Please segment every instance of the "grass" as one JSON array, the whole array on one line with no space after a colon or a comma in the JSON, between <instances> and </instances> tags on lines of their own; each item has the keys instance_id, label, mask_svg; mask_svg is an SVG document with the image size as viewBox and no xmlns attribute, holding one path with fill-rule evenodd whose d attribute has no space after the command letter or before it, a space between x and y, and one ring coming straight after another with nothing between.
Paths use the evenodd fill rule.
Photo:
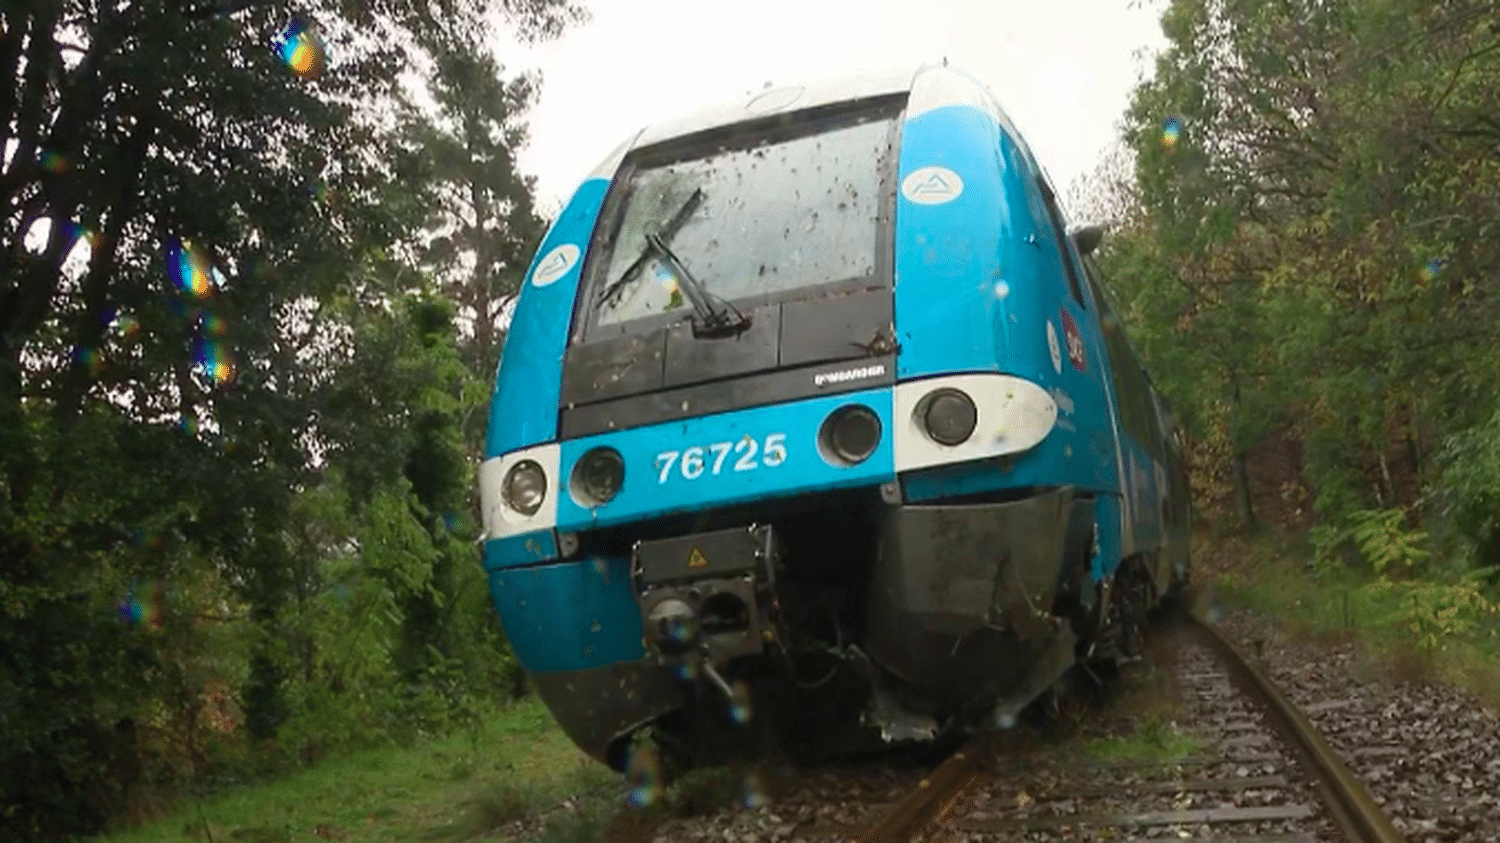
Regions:
<instances>
[{"instance_id":1,"label":"grass","mask_svg":"<svg viewBox=\"0 0 1500 843\"><path fill-rule=\"evenodd\" d=\"M1275 621L1279 634L1294 640L1355 642L1360 654L1359 670L1369 678L1383 677L1395 681L1439 681L1467 688L1492 704L1500 705L1500 616L1473 616L1474 628L1443 630L1436 636L1437 646L1425 645L1413 625L1411 608L1392 594L1379 594L1366 588L1370 580L1358 572L1345 570L1315 577L1305 562L1312 553L1293 539L1272 535L1254 539L1198 538L1199 554L1218 558L1210 599L1220 607L1245 609Z\"/></svg>"},{"instance_id":2,"label":"grass","mask_svg":"<svg viewBox=\"0 0 1500 843\"><path fill-rule=\"evenodd\" d=\"M1202 747L1202 741L1194 734L1179 729L1177 723L1184 716L1183 701L1178 684L1173 655L1169 649L1174 639L1170 636L1148 636L1146 658L1125 668L1115 699L1108 707L1104 719L1097 724L1103 733L1089 736L1078 748L1082 756L1094 761L1151 764L1170 762L1190 756Z\"/></svg>"},{"instance_id":3,"label":"grass","mask_svg":"<svg viewBox=\"0 0 1500 843\"><path fill-rule=\"evenodd\" d=\"M490 719L478 734L459 734L413 747L370 750L326 761L266 784L250 785L195 803L185 804L167 816L143 826L98 839L103 843L295 843L324 840L364 843L423 840L445 843L473 840L528 840L540 843L579 843L595 840L619 802L620 777L579 753L537 700L518 702Z\"/></svg>"},{"instance_id":4,"label":"grass","mask_svg":"<svg viewBox=\"0 0 1500 843\"><path fill-rule=\"evenodd\" d=\"M1164 763L1189 757L1201 748L1202 741L1190 734L1178 730L1175 724L1149 718L1130 734L1093 739L1084 745L1083 752L1087 757L1100 761L1117 762Z\"/></svg>"}]
</instances>

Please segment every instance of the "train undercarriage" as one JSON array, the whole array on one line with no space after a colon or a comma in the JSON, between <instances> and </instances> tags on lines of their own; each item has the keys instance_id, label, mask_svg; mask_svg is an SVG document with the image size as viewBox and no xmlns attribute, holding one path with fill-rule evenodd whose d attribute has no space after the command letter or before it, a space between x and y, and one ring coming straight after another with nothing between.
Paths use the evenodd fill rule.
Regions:
<instances>
[{"instance_id":1,"label":"train undercarriage","mask_svg":"<svg viewBox=\"0 0 1500 843\"><path fill-rule=\"evenodd\" d=\"M655 776L775 754L807 763L871 752L938 747L975 731L1012 726L1024 708L1079 666L1103 666L1136 655L1147 614L1157 600L1156 572L1132 559L1101 586L1088 574L1094 551L1095 500L1065 488L1022 490L930 506L902 505L867 491L840 493L805 509L703 514L619 535L589 535L584 552L620 552L628 540L634 593L641 610L646 658L591 677L535 677L542 696L581 746L602 746L595 756L633 776Z\"/></svg>"}]
</instances>

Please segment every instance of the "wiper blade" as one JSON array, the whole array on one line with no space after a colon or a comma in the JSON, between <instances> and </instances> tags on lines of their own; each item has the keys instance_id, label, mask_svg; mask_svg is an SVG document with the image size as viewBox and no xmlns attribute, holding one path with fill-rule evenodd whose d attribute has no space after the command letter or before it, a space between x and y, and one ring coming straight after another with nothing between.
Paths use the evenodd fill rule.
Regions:
<instances>
[{"instance_id":1,"label":"wiper blade","mask_svg":"<svg viewBox=\"0 0 1500 843\"><path fill-rule=\"evenodd\" d=\"M642 269L650 257L654 248L651 243L652 236L658 237L663 244L674 236L701 203L705 196L701 187L696 189L665 224L653 235L647 234L647 244L632 263L623 272L620 277L601 290L595 309L601 308L622 290Z\"/></svg>"},{"instance_id":2,"label":"wiper blade","mask_svg":"<svg viewBox=\"0 0 1500 843\"><path fill-rule=\"evenodd\" d=\"M714 336L737 332L747 327L751 320L709 292L670 249L659 234L649 234L647 238L647 255L653 249L662 257L694 311L695 315L693 326L697 336Z\"/></svg>"}]
</instances>

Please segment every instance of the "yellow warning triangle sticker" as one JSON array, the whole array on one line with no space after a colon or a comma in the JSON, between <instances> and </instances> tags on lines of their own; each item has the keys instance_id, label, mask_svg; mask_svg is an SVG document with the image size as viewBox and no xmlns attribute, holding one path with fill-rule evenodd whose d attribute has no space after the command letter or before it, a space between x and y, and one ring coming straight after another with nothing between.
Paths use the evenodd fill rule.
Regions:
<instances>
[{"instance_id":1,"label":"yellow warning triangle sticker","mask_svg":"<svg viewBox=\"0 0 1500 843\"><path fill-rule=\"evenodd\" d=\"M706 567L708 563L707 559L698 548L694 547L689 555L688 566L691 568L699 568Z\"/></svg>"}]
</instances>

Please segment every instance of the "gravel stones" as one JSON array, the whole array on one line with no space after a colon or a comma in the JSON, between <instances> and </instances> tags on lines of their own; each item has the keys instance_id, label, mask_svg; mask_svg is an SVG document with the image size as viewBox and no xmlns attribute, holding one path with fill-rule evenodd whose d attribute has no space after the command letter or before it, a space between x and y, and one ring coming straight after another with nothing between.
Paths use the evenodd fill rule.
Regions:
<instances>
[{"instance_id":1,"label":"gravel stones","mask_svg":"<svg viewBox=\"0 0 1500 843\"><path fill-rule=\"evenodd\" d=\"M1371 669L1352 644L1289 641L1267 619L1244 612L1227 612L1218 623L1245 652L1260 651L1259 664L1293 702L1302 707L1329 743L1386 809L1397 829L1412 843L1492 843L1500 838L1500 716L1467 691L1435 683L1392 680Z\"/></svg>"}]
</instances>

